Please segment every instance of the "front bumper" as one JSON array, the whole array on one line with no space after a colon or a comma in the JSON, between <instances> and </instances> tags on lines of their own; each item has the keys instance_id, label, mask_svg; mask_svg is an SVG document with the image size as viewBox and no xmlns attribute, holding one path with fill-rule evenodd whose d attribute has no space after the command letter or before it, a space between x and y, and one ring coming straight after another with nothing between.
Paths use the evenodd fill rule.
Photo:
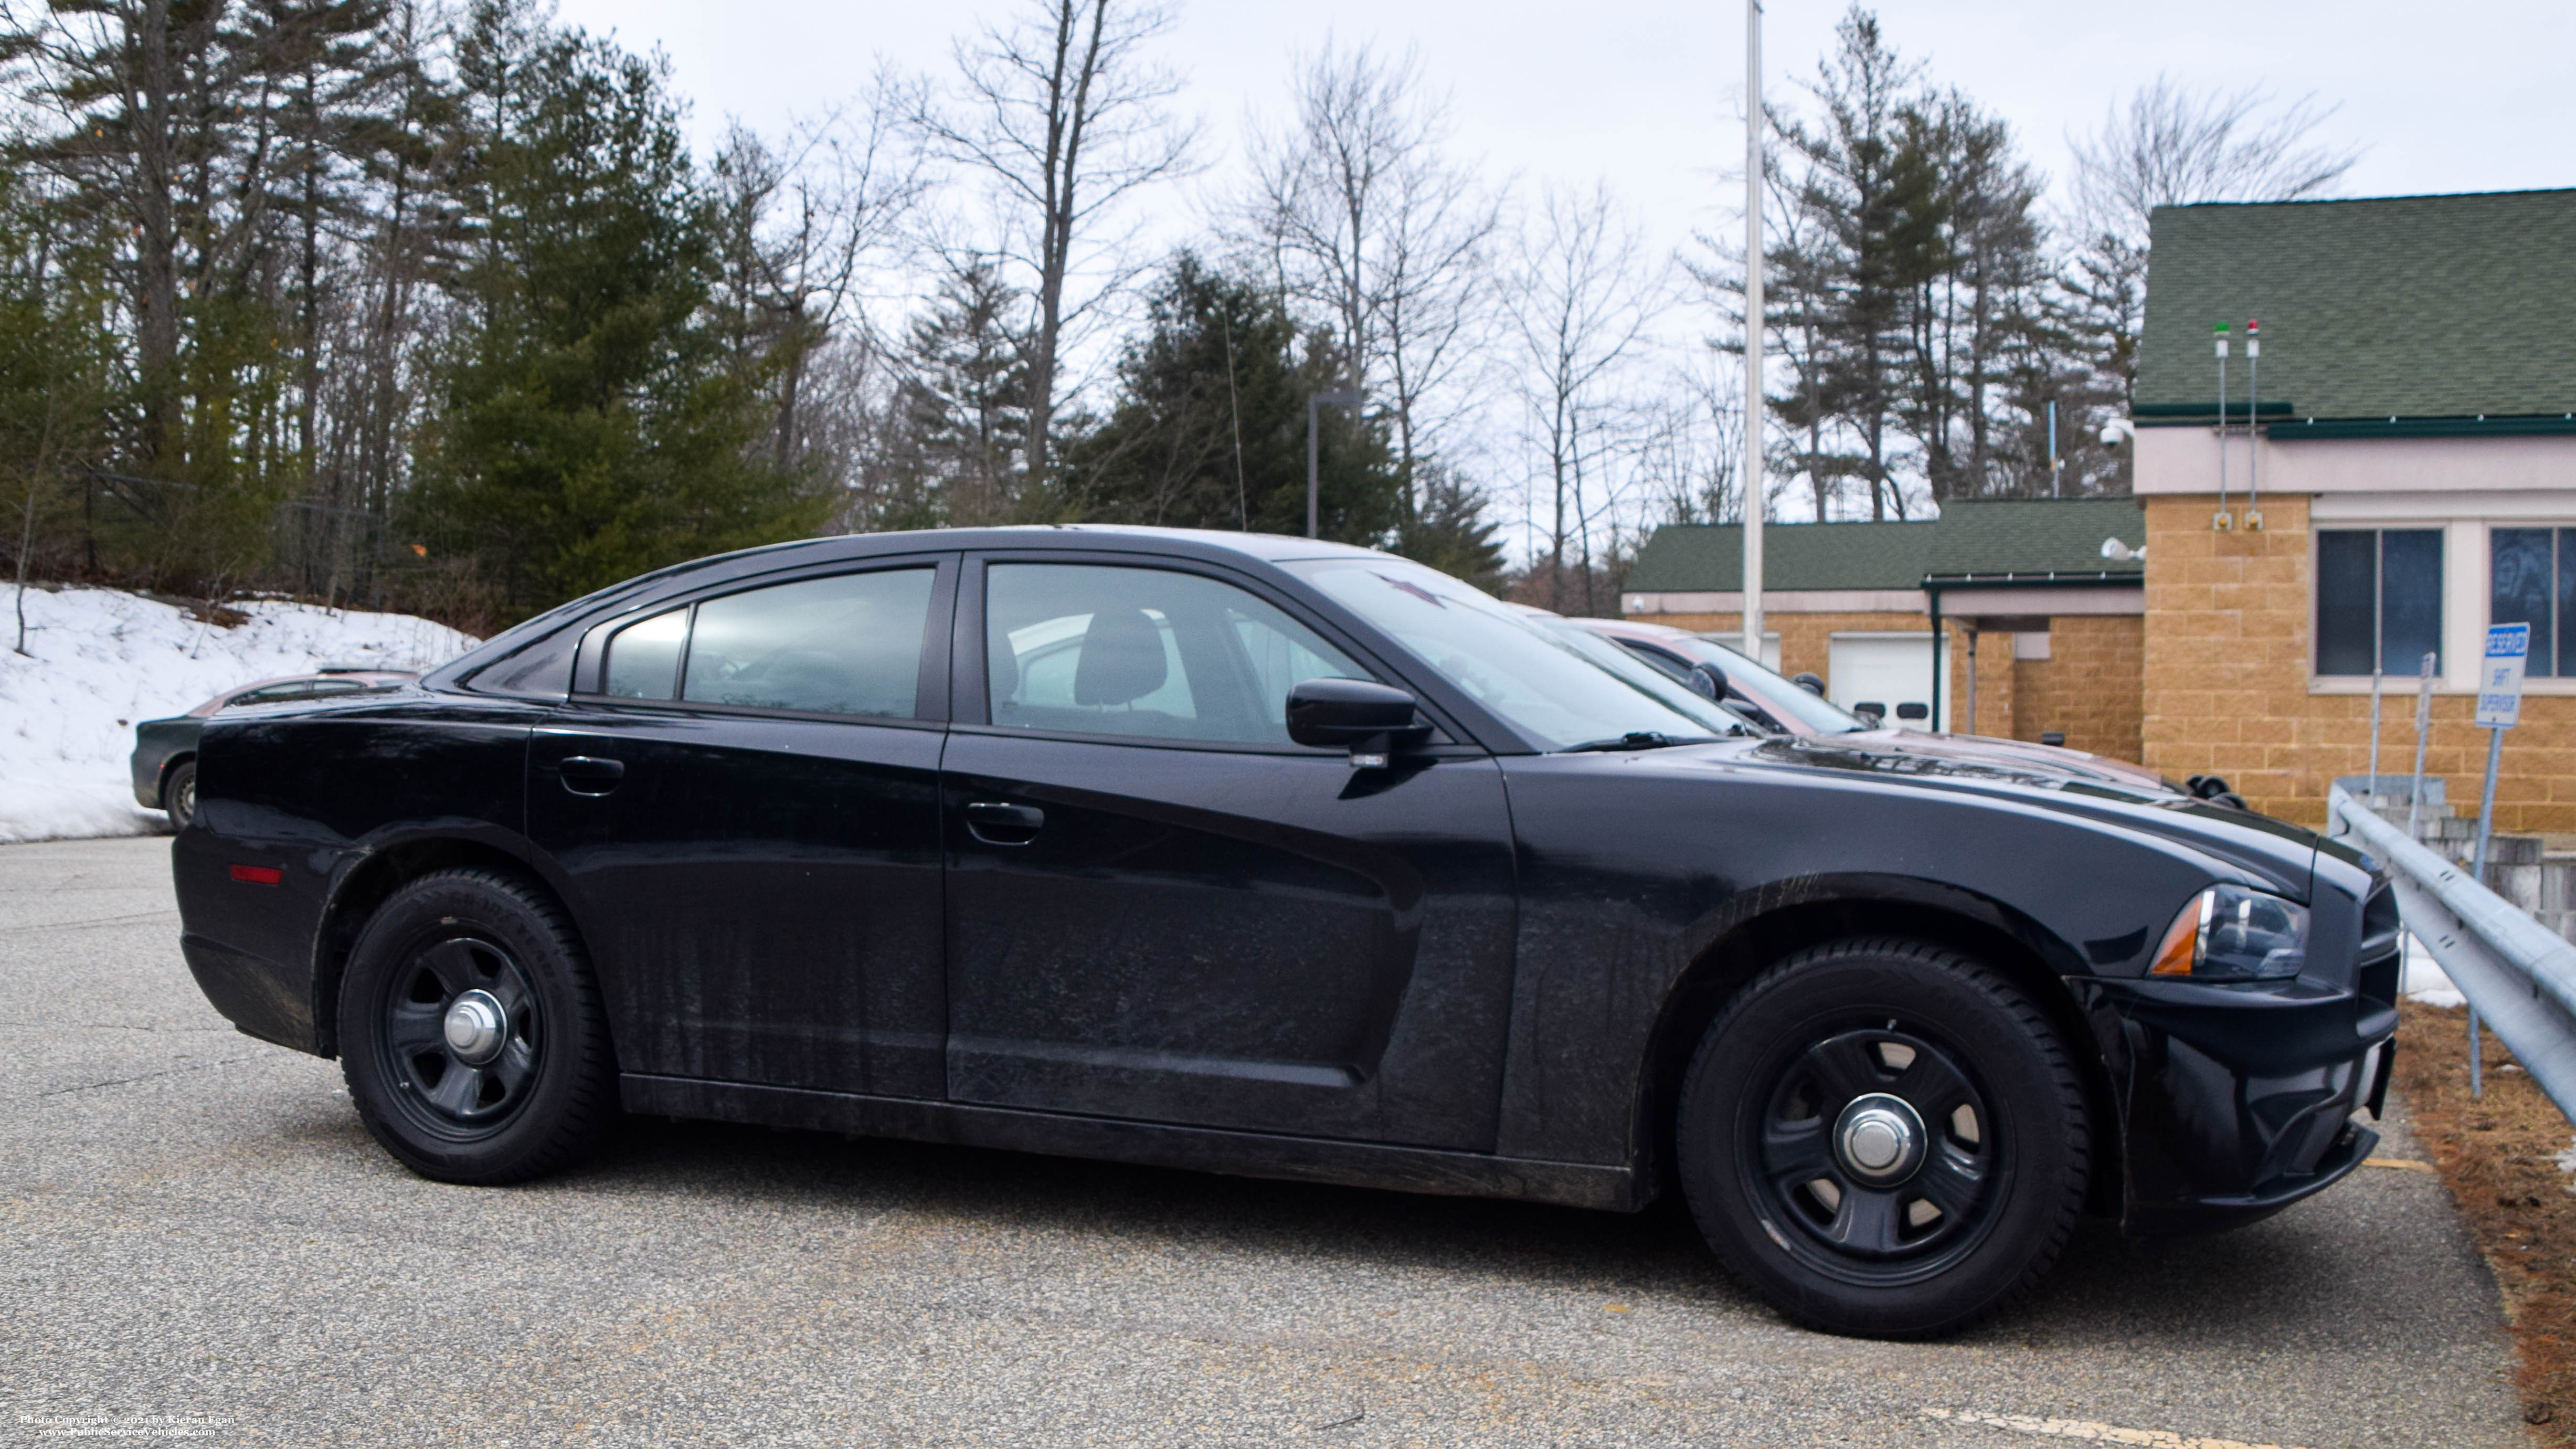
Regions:
<instances>
[{"instance_id":1,"label":"front bumper","mask_svg":"<svg viewBox=\"0 0 2576 1449\"><path fill-rule=\"evenodd\" d=\"M2360 991L2328 989L2303 981L2233 988L2167 980L2105 984L2102 1003L2117 1036L2126 1159L2123 1225L2133 1234L2152 1235L2223 1228L2265 1216L2328 1186L2360 1165L2379 1135L2353 1118L2365 1110L2376 1120L2384 1103L2397 1021L2392 970L2385 994L2373 991L2370 970Z\"/></svg>"}]
</instances>

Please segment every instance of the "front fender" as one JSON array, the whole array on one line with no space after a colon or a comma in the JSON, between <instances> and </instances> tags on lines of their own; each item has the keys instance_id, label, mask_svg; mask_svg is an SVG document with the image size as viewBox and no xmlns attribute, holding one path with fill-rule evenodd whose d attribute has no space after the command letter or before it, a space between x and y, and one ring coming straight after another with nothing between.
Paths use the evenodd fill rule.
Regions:
<instances>
[{"instance_id":1,"label":"front fender","mask_svg":"<svg viewBox=\"0 0 2576 1449\"><path fill-rule=\"evenodd\" d=\"M1872 904L1938 912L2003 932L2067 985L2079 1011L2099 1003L2093 984L2142 976L2161 930L2195 894L2217 880L2272 886L2208 851L2095 814L2066 812L1998 795L1747 763L1739 753L1713 749L1505 758L1511 803L1521 904L1500 1150L1514 1156L1635 1165L1650 1148L1637 1131L1659 1022L1677 993L1735 926L1787 906L1846 899L1864 928ZM2088 1009L2104 1070L2116 1070L2121 1036Z\"/></svg>"}]
</instances>

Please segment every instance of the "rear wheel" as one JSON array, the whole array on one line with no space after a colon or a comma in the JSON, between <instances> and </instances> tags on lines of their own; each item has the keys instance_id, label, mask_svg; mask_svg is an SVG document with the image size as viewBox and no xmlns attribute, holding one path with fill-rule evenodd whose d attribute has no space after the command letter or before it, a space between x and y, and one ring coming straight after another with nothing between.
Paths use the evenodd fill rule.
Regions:
<instances>
[{"instance_id":1,"label":"rear wheel","mask_svg":"<svg viewBox=\"0 0 2576 1449\"><path fill-rule=\"evenodd\" d=\"M1677 1122L1677 1159L1687 1199L1712 1247L1788 1316L1825 1331L1880 1336L1924 1336L1963 1327L2000 1307L2053 1263L2081 1210L2091 1144L2072 1056L2036 1005L1992 970L1945 948L1898 940L1851 940L1813 949L1780 962L1743 990L1705 1034L1686 1079Z\"/></svg>"},{"instance_id":2,"label":"rear wheel","mask_svg":"<svg viewBox=\"0 0 2576 1449\"><path fill-rule=\"evenodd\" d=\"M614 1071L597 992L577 937L558 905L521 881L488 870L464 869L428 875L397 892L372 916L355 946L340 995L338 1021L344 1075L362 1118L383 1147L418 1173L444 1181L491 1184L534 1178L573 1159L593 1143L613 1112Z\"/></svg>"},{"instance_id":3,"label":"rear wheel","mask_svg":"<svg viewBox=\"0 0 2576 1449\"><path fill-rule=\"evenodd\" d=\"M192 759L181 763L171 771L163 789L163 807L173 831L181 831L187 827L195 814L197 795L197 767Z\"/></svg>"}]
</instances>

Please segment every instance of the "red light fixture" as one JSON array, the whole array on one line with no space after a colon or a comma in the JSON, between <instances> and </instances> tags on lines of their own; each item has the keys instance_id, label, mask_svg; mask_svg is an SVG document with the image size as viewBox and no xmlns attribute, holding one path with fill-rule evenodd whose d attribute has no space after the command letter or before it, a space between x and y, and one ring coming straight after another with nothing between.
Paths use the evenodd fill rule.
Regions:
<instances>
[{"instance_id":1,"label":"red light fixture","mask_svg":"<svg viewBox=\"0 0 2576 1449\"><path fill-rule=\"evenodd\" d=\"M282 869L277 867L237 864L230 865L230 878L237 882L274 886L282 883Z\"/></svg>"}]
</instances>

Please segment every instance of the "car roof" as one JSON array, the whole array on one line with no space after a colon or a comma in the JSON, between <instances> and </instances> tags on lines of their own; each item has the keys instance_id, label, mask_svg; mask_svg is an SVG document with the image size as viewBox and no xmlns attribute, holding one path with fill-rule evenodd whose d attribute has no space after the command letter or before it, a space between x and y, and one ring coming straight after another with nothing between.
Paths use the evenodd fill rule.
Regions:
<instances>
[{"instance_id":1,"label":"car roof","mask_svg":"<svg viewBox=\"0 0 2576 1449\"><path fill-rule=\"evenodd\" d=\"M1094 524L1046 524L894 531L803 539L694 560L644 577L669 577L751 559L783 566L808 553L818 561L915 552L1046 548L1093 549L1158 553L1235 555L1268 562L1337 557L1385 558L1383 551L1335 542L1293 536L1218 530Z\"/></svg>"}]
</instances>

